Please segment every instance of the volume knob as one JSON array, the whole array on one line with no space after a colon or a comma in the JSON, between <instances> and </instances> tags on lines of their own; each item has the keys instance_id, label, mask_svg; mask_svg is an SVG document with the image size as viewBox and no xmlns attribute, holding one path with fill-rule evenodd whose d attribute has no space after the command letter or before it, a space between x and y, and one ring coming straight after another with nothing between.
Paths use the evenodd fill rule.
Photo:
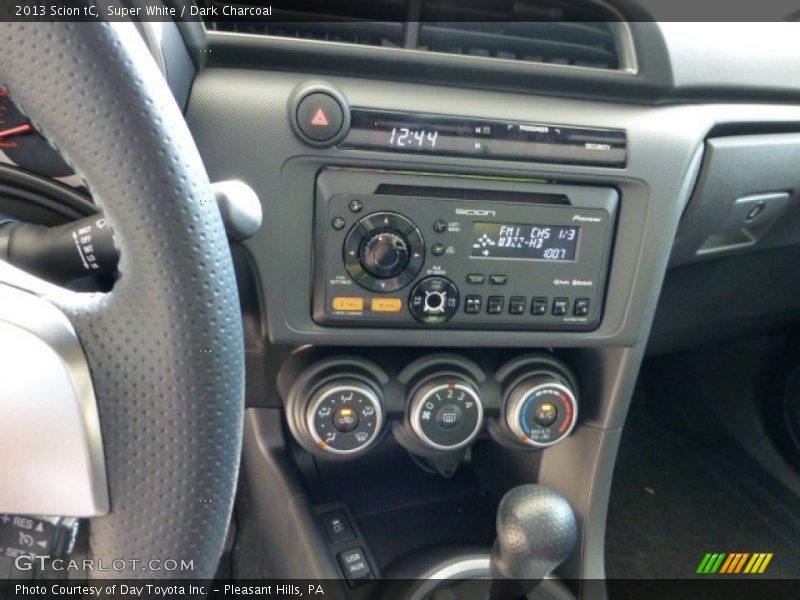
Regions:
<instances>
[{"instance_id":1,"label":"volume knob","mask_svg":"<svg viewBox=\"0 0 800 600\"><path fill-rule=\"evenodd\" d=\"M360 254L360 262L365 271L374 276L381 279L391 278L400 274L405 268L409 260L409 247L408 242L402 234L395 230L385 230L370 234L362 244Z\"/></svg>"}]
</instances>

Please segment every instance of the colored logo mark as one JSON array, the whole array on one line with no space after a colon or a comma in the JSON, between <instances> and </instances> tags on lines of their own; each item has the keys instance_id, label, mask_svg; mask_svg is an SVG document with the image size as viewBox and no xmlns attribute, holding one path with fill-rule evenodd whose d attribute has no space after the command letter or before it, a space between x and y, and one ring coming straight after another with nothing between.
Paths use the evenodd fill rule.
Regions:
<instances>
[{"instance_id":1,"label":"colored logo mark","mask_svg":"<svg viewBox=\"0 0 800 600\"><path fill-rule=\"evenodd\" d=\"M773 556L773 553L706 553L695 573L702 574L759 574L764 573Z\"/></svg>"}]
</instances>

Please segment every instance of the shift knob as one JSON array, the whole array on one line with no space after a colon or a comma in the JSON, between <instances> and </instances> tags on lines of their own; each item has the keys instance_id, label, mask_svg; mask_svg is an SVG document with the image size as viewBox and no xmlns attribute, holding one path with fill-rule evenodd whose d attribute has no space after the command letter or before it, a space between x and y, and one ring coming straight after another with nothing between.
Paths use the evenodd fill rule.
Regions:
<instances>
[{"instance_id":1,"label":"shift knob","mask_svg":"<svg viewBox=\"0 0 800 600\"><path fill-rule=\"evenodd\" d=\"M491 572L493 578L516 582L516 586L526 594L566 559L573 550L577 537L577 527L574 513L568 501L560 494L543 486L529 484L516 487L509 491L500 502L496 520L497 536L491 555Z\"/></svg>"}]
</instances>

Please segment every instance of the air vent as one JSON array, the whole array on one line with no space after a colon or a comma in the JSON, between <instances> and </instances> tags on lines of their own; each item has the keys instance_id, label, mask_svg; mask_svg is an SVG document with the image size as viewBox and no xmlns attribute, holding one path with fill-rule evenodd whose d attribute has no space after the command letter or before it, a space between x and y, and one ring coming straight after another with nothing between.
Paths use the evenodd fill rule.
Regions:
<instances>
[{"instance_id":1,"label":"air vent","mask_svg":"<svg viewBox=\"0 0 800 600\"><path fill-rule=\"evenodd\" d=\"M213 30L323 41L387 47L403 47L408 7L408 0L295 0L291 2L271 3L273 12L269 21L234 21L230 19L206 20L206 28ZM254 6L263 7L264 2L226 2L218 0L198 0L198 5L216 7L218 15L224 15L223 8L227 6L238 8Z\"/></svg>"},{"instance_id":2,"label":"air vent","mask_svg":"<svg viewBox=\"0 0 800 600\"><path fill-rule=\"evenodd\" d=\"M631 57L621 56L619 48L630 47L627 29L621 27L619 14L590 0L296 0L292 2L272 2L273 13L269 21L233 21L230 17L205 21L208 29L261 35L399 48L476 57L610 69L632 70ZM243 7L264 5L244 0L237 4L218 0L198 0L203 6L214 6L222 16L224 6Z\"/></svg>"},{"instance_id":3,"label":"air vent","mask_svg":"<svg viewBox=\"0 0 800 600\"><path fill-rule=\"evenodd\" d=\"M613 22L620 18L611 11L593 3L552 0L521 0L489 2L482 0L464 0L457 5L447 0L424 0L422 7L417 49L431 51L484 57L611 69L620 68Z\"/></svg>"}]
</instances>

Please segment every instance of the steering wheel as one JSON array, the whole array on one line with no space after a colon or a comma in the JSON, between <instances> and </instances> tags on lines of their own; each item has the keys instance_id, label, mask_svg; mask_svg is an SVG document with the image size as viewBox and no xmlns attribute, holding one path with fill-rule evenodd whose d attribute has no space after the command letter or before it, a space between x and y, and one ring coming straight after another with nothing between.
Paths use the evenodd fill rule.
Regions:
<instances>
[{"instance_id":1,"label":"steering wheel","mask_svg":"<svg viewBox=\"0 0 800 600\"><path fill-rule=\"evenodd\" d=\"M85 294L45 285L31 285L12 268L0 269L0 285L31 289L64 314L78 336L90 373L102 435L109 504L107 514L90 519L89 556L109 564L116 559L174 559L191 565L191 572L150 572L128 560L125 567L110 572L115 577L214 577L231 515L241 450L244 384L243 338L237 291L228 243L201 159L180 111L148 51L131 23L0 23L0 38L5 40L0 58L0 80L24 112L82 177L114 229L121 276L109 294ZM31 386L38 375L30 369Z\"/></svg>"}]
</instances>

